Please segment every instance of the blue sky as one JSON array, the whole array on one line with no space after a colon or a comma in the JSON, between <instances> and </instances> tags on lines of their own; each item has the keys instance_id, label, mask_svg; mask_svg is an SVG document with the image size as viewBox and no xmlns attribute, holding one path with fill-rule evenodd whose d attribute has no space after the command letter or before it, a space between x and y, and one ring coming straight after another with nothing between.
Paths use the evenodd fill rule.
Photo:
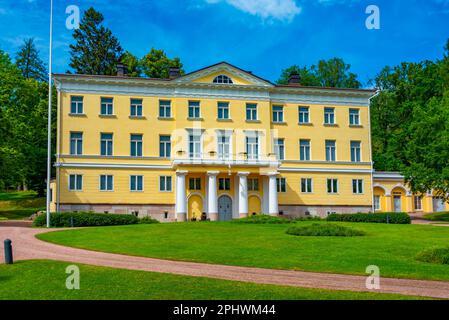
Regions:
<instances>
[{"instance_id":1,"label":"blue sky","mask_svg":"<svg viewBox=\"0 0 449 320\"><path fill-rule=\"evenodd\" d=\"M92 6L104 14L106 24L120 40L123 47L141 57L153 47L164 49L170 57L179 56L188 72L224 60L274 82L279 76L281 69L293 64L308 65L315 63L320 59L342 57L365 84L385 65L396 65L402 61L417 61L440 58L446 41L449 37L449 0L275 0L105 0L55 0L54 17L54 72L64 72L69 69L69 47L72 31L65 29L66 10L67 5L78 5L82 11ZM43 59L47 60L48 40L49 0L0 0L0 48L14 56L24 38L34 37ZM380 8L381 30L368 30L365 26L366 15L365 10L372 3Z\"/></svg>"}]
</instances>

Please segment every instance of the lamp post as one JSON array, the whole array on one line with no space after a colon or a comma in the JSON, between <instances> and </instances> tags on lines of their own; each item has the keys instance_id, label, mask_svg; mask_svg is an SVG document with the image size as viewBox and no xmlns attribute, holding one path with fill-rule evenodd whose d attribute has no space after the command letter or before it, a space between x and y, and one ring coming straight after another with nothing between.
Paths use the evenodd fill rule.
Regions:
<instances>
[{"instance_id":1,"label":"lamp post","mask_svg":"<svg viewBox=\"0 0 449 320\"><path fill-rule=\"evenodd\" d=\"M46 224L48 229L50 226L50 206L51 192L50 188L51 172L51 125L52 103L52 48L53 14L53 0L50 0L50 20L49 43L49 63L48 82L49 88L48 103L48 107L47 144L47 177L46 186L47 190L46 195Z\"/></svg>"}]
</instances>

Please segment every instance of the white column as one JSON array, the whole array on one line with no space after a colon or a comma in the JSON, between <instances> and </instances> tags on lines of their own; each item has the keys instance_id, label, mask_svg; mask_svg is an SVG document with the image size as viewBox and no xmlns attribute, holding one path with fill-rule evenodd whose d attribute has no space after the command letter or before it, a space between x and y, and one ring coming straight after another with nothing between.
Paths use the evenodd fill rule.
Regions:
<instances>
[{"instance_id":1,"label":"white column","mask_svg":"<svg viewBox=\"0 0 449 320\"><path fill-rule=\"evenodd\" d=\"M188 172L186 171L177 171L176 174L176 220L179 221L186 221L187 219L187 210L186 187L186 176Z\"/></svg>"},{"instance_id":2,"label":"white column","mask_svg":"<svg viewBox=\"0 0 449 320\"><path fill-rule=\"evenodd\" d=\"M269 175L269 195L268 200L269 198L269 212L268 210L269 215L276 216L280 215L279 214L278 203L277 180L277 173L274 173Z\"/></svg>"},{"instance_id":3,"label":"white column","mask_svg":"<svg viewBox=\"0 0 449 320\"><path fill-rule=\"evenodd\" d=\"M266 176L261 176L263 187L263 192L262 209L262 213L264 214L268 214L269 210L269 204L268 206L269 200L269 184L268 177Z\"/></svg>"},{"instance_id":4,"label":"white column","mask_svg":"<svg viewBox=\"0 0 449 320\"><path fill-rule=\"evenodd\" d=\"M217 221L218 219L218 213L217 192L217 175L220 173L217 171L213 171L211 172L207 172L208 178L208 192L207 190L208 196L207 195L208 203L208 218L212 221Z\"/></svg>"},{"instance_id":5,"label":"white column","mask_svg":"<svg viewBox=\"0 0 449 320\"><path fill-rule=\"evenodd\" d=\"M248 216L248 199L247 180L247 176L250 174L247 172L240 172L238 173L239 179L239 192L238 190L239 196L239 218L243 218Z\"/></svg>"}]
</instances>

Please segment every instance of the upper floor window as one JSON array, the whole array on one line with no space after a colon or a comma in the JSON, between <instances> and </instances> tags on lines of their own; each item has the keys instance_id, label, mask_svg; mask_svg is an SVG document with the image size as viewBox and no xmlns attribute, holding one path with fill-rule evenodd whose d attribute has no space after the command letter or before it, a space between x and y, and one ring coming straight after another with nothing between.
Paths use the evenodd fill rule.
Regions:
<instances>
[{"instance_id":1,"label":"upper floor window","mask_svg":"<svg viewBox=\"0 0 449 320\"><path fill-rule=\"evenodd\" d=\"M218 155L219 159L229 159L230 157L231 152L230 151L230 136L223 133L218 136Z\"/></svg>"},{"instance_id":2,"label":"upper floor window","mask_svg":"<svg viewBox=\"0 0 449 320\"><path fill-rule=\"evenodd\" d=\"M83 114L83 97L81 96L71 96L71 106L70 113L73 114Z\"/></svg>"},{"instance_id":3,"label":"upper floor window","mask_svg":"<svg viewBox=\"0 0 449 320\"><path fill-rule=\"evenodd\" d=\"M312 179L310 178L301 178L301 192L304 193L311 193L313 192L312 183Z\"/></svg>"},{"instance_id":4,"label":"upper floor window","mask_svg":"<svg viewBox=\"0 0 449 320\"><path fill-rule=\"evenodd\" d=\"M302 124L306 124L310 123L310 118L309 107L299 107L299 123Z\"/></svg>"},{"instance_id":5,"label":"upper floor window","mask_svg":"<svg viewBox=\"0 0 449 320\"><path fill-rule=\"evenodd\" d=\"M231 183L230 178L219 178L218 184L219 186L219 190L222 191L229 191L231 188Z\"/></svg>"},{"instance_id":6,"label":"upper floor window","mask_svg":"<svg viewBox=\"0 0 449 320\"><path fill-rule=\"evenodd\" d=\"M274 147L277 160L284 160L285 158L285 152L284 139L275 139L274 142Z\"/></svg>"},{"instance_id":7,"label":"upper floor window","mask_svg":"<svg viewBox=\"0 0 449 320\"><path fill-rule=\"evenodd\" d=\"M278 178L276 179L277 185L277 192L280 193L286 193L286 178Z\"/></svg>"},{"instance_id":8,"label":"upper floor window","mask_svg":"<svg viewBox=\"0 0 449 320\"><path fill-rule=\"evenodd\" d=\"M101 109L100 114L103 115L113 115L113 98L106 98L102 97L101 100Z\"/></svg>"},{"instance_id":9,"label":"upper floor window","mask_svg":"<svg viewBox=\"0 0 449 320\"><path fill-rule=\"evenodd\" d=\"M352 180L353 194L363 194L363 180L359 179L354 179Z\"/></svg>"},{"instance_id":10,"label":"upper floor window","mask_svg":"<svg viewBox=\"0 0 449 320\"><path fill-rule=\"evenodd\" d=\"M73 174L69 175L69 190L72 191L82 191L83 187L83 175L77 174Z\"/></svg>"},{"instance_id":11,"label":"upper floor window","mask_svg":"<svg viewBox=\"0 0 449 320\"><path fill-rule=\"evenodd\" d=\"M100 191L113 191L113 175L100 175Z\"/></svg>"},{"instance_id":12,"label":"upper floor window","mask_svg":"<svg viewBox=\"0 0 449 320\"><path fill-rule=\"evenodd\" d=\"M324 124L331 125L335 124L335 109L333 108L325 108L324 111Z\"/></svg>"},{"instance_id":13,"label":"upper floor window","mask_svg":"<svg viewBox=\"0 0 449 320\"><path fill-rule=\"evenodd\" d=\"M70 135L70 154L73 155L82 155L83 153L83 133L81 132L71 132Z\"/></svg>"},{"instance_id":14,"label":"upper floor window","mask_svg":"<svg viewBox=\"0 0 449 320\"><path fill-rule=\"evenodd\" d=\"M201 190L201 178L190 178L189 181L189 190L194 190L198 191Z\"/></svg>"},{"instance_id":15,"label":"upper floor window","mask_svg":"<svg viewBox=\"0 0 449 320\"><path fill-rule=\"evenodd\" d=\"M170 176L160 176L159 179L159 191L166 192L171 192L172 190L172 177Z\"/></svg>"},{"instance_id":16,"label":"upper floor window","mask_svg":"<svg viewBox=\"0 0 449 320\"><path fill-rule=\"evenodd\" d=\"M229 103L227 102L218 102L218 106L217 104L218 110L218 119L223 120L229 119Z\"/></svg>"},{"instance_id":17,"label":"upper floor window","mask_svg":"<svg viewBox=\"0 0 449 320\"><path fill-rule=\"evenodd\" d=\"M160 136L160 157L163 158L170 158L171 156L171 136L167 135L164 135Z\"/></svg>"},{"instance_id":18,"label":"upper floor window","mask_svg":"<svg viewBox=\"0 0 449 320\"><path fill-rule=\"evenodd\" d=\"M283 106L273 106L273 122L280 123L284 122L284 119Z\"/></svg>"},{"instance_id":19,"label":"upper floor window","mask_svg":"<svg viewBox=\"0 0 449 320\"><path fill-rule=\"evenodd\" d=\"M349 112L349 124L352 125L360 125L360 110L358 109L350 109Z\"/></svg>"},{"instance_id":20,"label":"upper floor window","mask_svg":"<svg viewBox=\"0 0 449 320\"><path fill-rule=\"evenodd\" d=\"M246 137L246 147L247 159L251 160L255 160L258 159L259 150L258 141L259 140L257 136L252 136L254 137Z\"/></svg>"},{"instance_id":21,"label":"upper floor window","mask_svg":"<svg viewBox=\"0 0 449 320\"><path fill-rule=\"evenodd\" d=\"M338 179L327 179L327 192L331 194L334 194L338 193Z\"/></svg>"},{"instance_id":22,"label":"upper floor window","mask_svg":"<svg viewBox=\"0 0 449 320\"><path fill-rule=\"evenodd\" d=\"M159 103L159 117L162 118L171 118L171 101L167 100L160 100Z\"/></svg>"},{"instance_id":23,"label":"upper floor window","mask_svg":"<svg viewBox=\"0 0 449 320\"><path fill-rule=\"evenodd\" d=\"M139 191L143 191L144 185L143 176L141 175L131 175L130 178L130 191L134 192Z\"/></svg>"},{"instance_id":24,"label":"upper floor window","mask_svg":"<svg viewBox=\"0 0 449 320\"><path fill-rule=\"evenodd\" d=\"M247 105L246 103L246 120L251 121L255 121L258 119L257 114L257 104L248 103Z\"/></svg>"},{"instance_id":25,"label":"upper floor window","mask_svg":"<svg viewBox=\"0 0 449 320\"><path fill-rule=\"evenodd\" d=\"M201 158L201 135L197 134L190 134L189 137L189 157L192 158Z\"/></svg>"},{"instance_id":26,"label":"upper floor window","mask_svg":"<svg viewBox=\"0 0 449 320\"><path fill-rule=\"evenodd\" d=\"M188 117L194 119L200 118L200 102L198 101L189 101L188 112Z\"/></svg>"},{"instance_id":27,"label":"upper floor window","mask_svg":"<svg viewBox=\"0 0 449 320\"><path fill-rule=\"evenodd\" d=\"M300 160L303 161L310 161L310 140L300 140Z\"/></svg>"},{"instance_id":28,"label":"upper floor window","mask_svg":"<svg viewBox=\"0 0 449 320\"><path fill-rule=\"evenodd\" d=\"M251 178L247 180L248 184L248 191L259 191L259 179L255 178L253 179Z\"/></svg>"},{"instance_id":29,"label":"upper floor window","mask_svg":"<svg viewBox=\"0 0 449 320\"><path fill-rule=\"evenodd\" d=\"M233 82L231 78L225 75L220 75L216 77L215 77L213 81L213 83L220 84L233 84Z\"/></svg>"},{"instance_id":30,"label":"upper floor window","mask_svg":"<svg viewBox=\"0 0 449 320\"><path fill-rule=\"evenodd\" d=\"M361 142L357 141L351 141L350 145L351 153L351 162L361 162Z\"/></svg>"},{"instance_id":31,"label":"upper floor window","mask_svg":"<svg viewBox=\"0 0 449 320\"><path fill-rule=\"evenodd\" d=\"M140 134L132 134L131 137L131 146L130 148L131 152L131 156L137 157L141 157L143 153L142 149L143 141L143 136Z\"/></svg>"},{"instance_id":32,"label":"upper floor window","mask_svg":"<svg viewBox=\"0 0 449 320\"><path fill-rule=\"evenodd\" d=\"M101 141L100 145L101 153L102 156L112 156L113 152L113 134L111 133L101 133Z\"/></svg>"},{"instance_id":33,"label":"upper floor window","mask_svg":"<svg viewBox=\"0 0 449 320\"><path fill-rule=\"evenodd\" d=\"M332 140L326 140L325 143L326 161L331 162L335 162L336 160L336 141Z\"/></svg>"},{"instance_id":34,"label":"upper floor window","mask_svg":"<svg viewBox=\"0 0 449 320\"><path fill-rule=\"evenodd\" d=\"M130 116L133 117L142 117L143 113L142 99L131 99L130 106Z\"/></svg>"}]
</instances>

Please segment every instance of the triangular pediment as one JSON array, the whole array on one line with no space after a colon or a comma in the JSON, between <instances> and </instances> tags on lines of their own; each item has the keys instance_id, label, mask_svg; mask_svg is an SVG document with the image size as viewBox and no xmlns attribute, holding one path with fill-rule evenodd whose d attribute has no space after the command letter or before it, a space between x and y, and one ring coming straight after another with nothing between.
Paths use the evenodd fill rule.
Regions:
<instances>
[{"instance_id":1,"label":"triangular pediment","mask_svg":"<svg viewBox=\"0 0 449 320\"><path fill-rule=\"evenodd\" d=\"M223 62L189 73L173 81L180 82L203 83L214 84L214 78L222 76L222 78L227 77L231 79L233 83L223 83L229 85L240 85L263 86L273 86L273 84L266 80L254 75L250 72L243 70L228 63Z\"/></svg>"}]
</instances>

